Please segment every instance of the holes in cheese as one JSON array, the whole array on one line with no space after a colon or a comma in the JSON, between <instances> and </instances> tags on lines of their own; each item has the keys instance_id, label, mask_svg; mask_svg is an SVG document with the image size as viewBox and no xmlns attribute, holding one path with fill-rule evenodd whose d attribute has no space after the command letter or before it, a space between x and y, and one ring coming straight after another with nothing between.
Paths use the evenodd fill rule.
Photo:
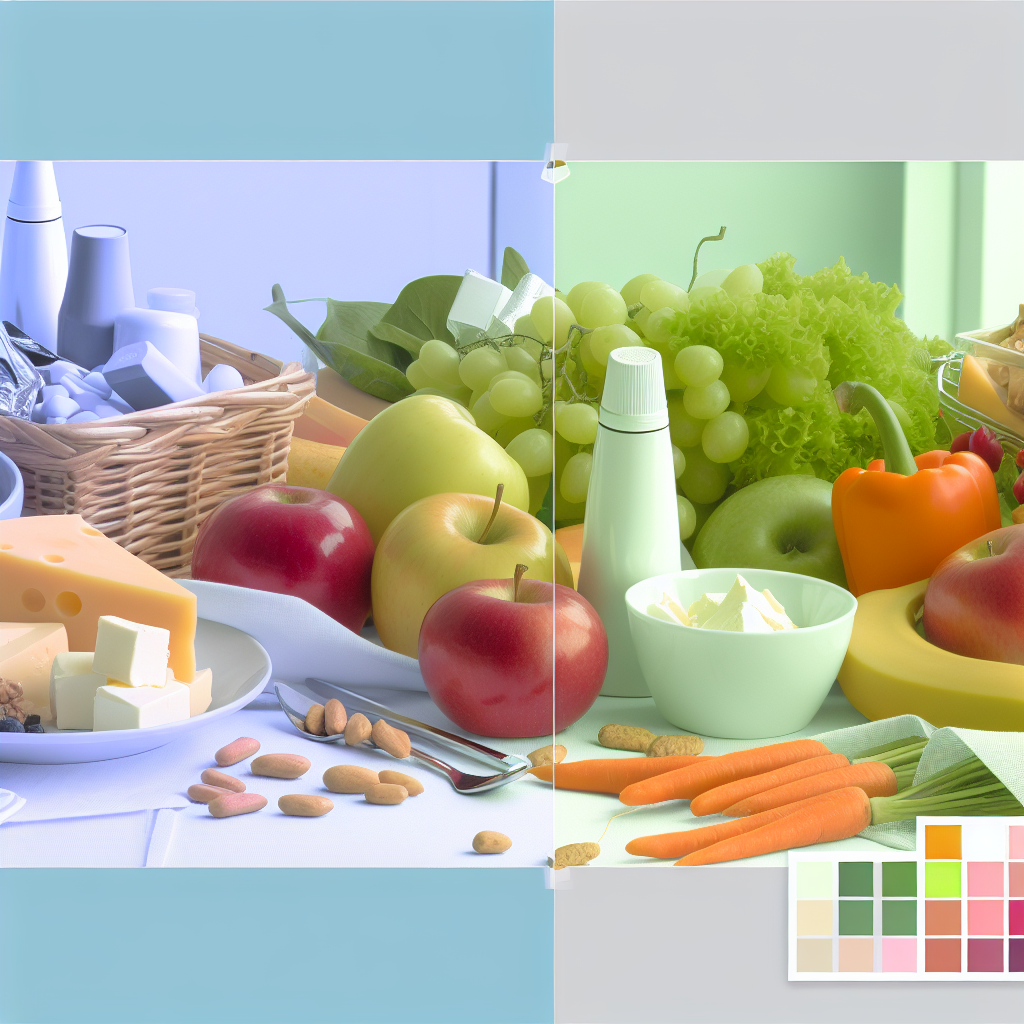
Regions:
<instances>
[{"instance_id":1,"label":"holes in cheese","mask_svg":"<svg viewBox=\"0 0 1024 1024\"><path fill-rule=\"evenodd\" d=\"M76 593L69 591L63 591L56 596L55 603L58 611L62 616L71 617L78 615L82 609L82 602L80 597Z\"/></svg>"},{"instance_id":2,"label":"holes in cheese","mask_svg":"<svg viewBox=\"0 0 1024 1024\"><path fill-rule=\"evenodd\" d=\"M45 599L42 593L38 589L30 588L24 591L22 595L22 603L27 611L34 613L41 612L45 605Z\"/></svg>"}]
</instances>

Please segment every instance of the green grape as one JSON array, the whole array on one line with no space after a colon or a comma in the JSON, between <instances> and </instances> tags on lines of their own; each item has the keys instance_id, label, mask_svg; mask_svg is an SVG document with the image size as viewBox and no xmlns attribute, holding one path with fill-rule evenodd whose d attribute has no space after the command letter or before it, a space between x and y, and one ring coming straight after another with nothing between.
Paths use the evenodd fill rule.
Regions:
<instances>
[{"instance_id":1,"label":"green grape","mask_svg":"<svg viewBox=\"0 0 1024 1024\"><path fill-rule=\"evenodd\" d=\"M467 353L460 362L459 373L462 383L474 391L485 391L492 377L508 368L504 355L500 352L488 346L483 346Z\"/></svg>"},{"instance_id":2,"label":"green grape","mask_svg":"<svg viewBox=\"0 0 1024 1024\"><path fill-rule=\"evenodd\" d=\"M676 498L679 524L679 533L680 541L685 541L693 534L696 527L697 515L693 505L687 498L677 494Z\"/></svg>"},{"instance_id":3,"label":"green grape","mask_svg":"<svg viewBox=\"0 0 1024 1024\"><path fill-rule=\"evenodd\" d=\"M724 383L719 380L714 380L711 384L701 387L687 387L683 394L683 402L684 408L693 418L698 419L708 420L725 411L729 406L731 399L728 389Z\"/></svg>"},{"instance_id":4,"label":"green grape","mask_svg":"<svg viewBox=\"0 0 1024 1024\"><path fill-rule=\"evenodd\" d=\"M529 490L529 502L528 511L530 515L536 516L542 507L550 485L551 473L545 475L527 478Z\"/></svg>"},{"instance_id":5,"label":"green grape","mask_svg":"<svg viewBox=\"0 0 1024 1024\"><path fill-rule=\"evenodd\" d=\"M652 312L645 307L643 307L626 320L631 320L632 324L639 328L642 335L646 335L646 328Z\"/></svg>"},{"instance_id":6,"label":"green grape","mask_svg":"<svg viewBox=\"0 0 1024 1024\"><path fill-rule=\"evenodd\" d=\"M508 420L498 429L495 438L501 446L506 448L514 438L525 431L535 428L537 425L532 417L521 417Z\"/></svg>"},{"instance_id":7,"label":"green grape","mask_svg":"<svg viewBox=\"0 0 1024 1024\"><path fill-rule=\"evenodd\" d=\"M689 293L691 307L701 305L709 298L715 295L723 294L723 290L719 287L695 287Z\"/></svg>"},{"instance_id":8,"label":"green grape","mask_svg":"<svg viewBox=\"0 0 1024 1024\"><path fill-rule=\"evenodd\" d=\"M620 289L620 294L628 307L636 304L641 301L640 296L641 289L649 282L660 280L655 274L641 274L631 279Z\"/></svg>"},{"instance_id":9,"label":"green grape","mask_svg":"<svg viewBox=\"0 0 1024 1024\"><path fill-rule=\"evenodd\" d=\"M537 361L523 348L517 345L503 349L507 364L511 370L519 371L537 383L540 383L540 373Z\"/></svg>"},{"instance_id":10,"label":"green grape","mask_svg":"<svg viewBox=\"0 0 1024 1024\"><path fill-rule=\"evenodd\" d=\"M569 306L560 297L544 296L535 301L529 315L542 341L556 348L561 348L567 342L569 329L575 321L575 317Z\"/></svg>"},{"instance_id":11,"label":"green grape","mask_svg":"<svg viewBox=\"0 0 1024 1024\"><path fill-rule=\"evenodd\" d=\"M473 405L471 411L476 421L476 425L487 434L494 436L499 428L506 422L509 417L499 413L494 409L490 401L490 392L486 391Z\"/></svg>"},{"instance_id":12,"label":"green grape","mask_svg":"<svg viewBox=\"0 0 1024 1024\"><path fill-rule=\"evenodd\" d=\"M501 380L512 379L531 382L532 378L518 370L509 369L504 370L492 377L488 385L488 390L492 390L494 384Z\"/></svg>"},{"instance_id":13,"label":"green grape","mask_svg":"<svg viewBox=\"0 0 1024 1024\"><path fill-rule=\"evenodd\" d=\"M446 395L456 402L468 408L473 392L468 388L464 386L457 387L445 386L442 389Z\"/></svg>"},{"instance_id":14,"label":"green grape","mask_svg":"<svg viewBox=\"0 0 1024 1024\"><path fill-rule=\"evenodd\" d=\"M610 287L601 282L597 281L584 281L574 286L565 298L566 303L572 312L574 318L574 322L579 323L579 318L583 300L588 293L596 288Z\"/></svg>"},{"instance_id":15,"label":"green grape","mask_svg":"<svg viewBox=\"0 0 1024 1024\"><path fill-rule=\"evenodd\" d=\"M527 339L519 339L517 344L519 348L528 353L531 358L535 361L539 361L543 353L543 346L541 341L529 338Z\"/></svg>"},{"instance_id":16,"label":"green grape","mask_svg":"<svg viewBox=\"0 0 1024 1024\"><path fill-rule=\"evenodd\" d=\"M529 417L540 411L543 406L543 397L540 387L530 379L515 379L505 378L492 384L489 390L491 407L498 413L508 417Z\"/></svg>"},{"instance_id":17,"label":"green grape","mask_svg":"<svg viewBox=\"0 0 1024 1024\"><path fill-rule=\"evenodd\" d=\"M728 268L708 271L696 278L690 291L691 299L693 291L699 288L709 287L712 288L720 288L724 280L726 280L733 271Z\"/></svg>"},{"instance_id":18,"label":"green grape","mask_svg":"<svg viewBox=\"0 0 1024 1024\"><path fill-rule=\"evenodd\" d=\"M603 285L588 292L581 304L578 322L583 327L595 328L615 324L624 324L627 317L626 305L620 294L609 286Z\"/></svg>"},{"instance_id":19,"label":"green grape","mask_svg":"<svg viewBox=\"0 0 1024 1024\"><path fill-rule=\"evenodd\" d=\"M546 358L540 361L540 372L542 380L546 382L551 381L553 373L553 360L550 358Z\"/></svg>"},{"instance_id":20,"label":"green grape","mask_svg":"<svg viewBox=\"0 0 1024 1024\"><path fill-rule=\"evenodd\" d=\"M683 388L684 386L675 373L673 363L673 357L666 344L652 342L648 339L644 342L645 346L653 349L658 352L661 358L664 384L666 392Z\"/></svg>"},{"instance_id":21,"label":"green grape","mask_svg":"<svg viewBox=\"0 0 1024 1024\"><path fill-rule=\"evenodd\" d=\"M756 371L730 363L726 363L722 371L720 379L726 384L734 401L743 403L748 402L759 394L764 388L771 373L770 369Z\"/></svg>"},{"instance_id":22,"label":"green grape","mask_svg":"<svg viewBox=\"0 0 1024 1024\"><path fill-rule=\"evenodd\" d=\"M421 362L418 359L411 362L406 369L406 377L416 390L420 390L426 388L441 390L444 386L443 382L429 374Z\"/></svg>"},{"instance_id":23,"label":"green grape","mask_svg":"<svg viewBox=\"0 0 1024 1024\"><path fill-rule=\"evenodd\" d=\"M667 345L673 336L673 325L676 312L673 308L666 306L651 313L647 318L644 333L647 339L657 345Z\"/></svg>"},{"instance_id":24,"label":"green grape","mask_svg":"<svg viewBox=\"0 0 1024 1024\"><path fill-rule=\"evenodd\" d=\"M579 452L571 457L565 465L561 475L559 486L560 491L565 500L572 503L582 503L586 501L592 467L592 454L583 452Z\"/></svg>"},{"instance_id":25,"label":"green grape","mask_svg":"<svg viewBox=\"0 0 1024 1024\"><path fill-rule=\"evenodd\" d=\"M658 310L667 307L680 312L686 311L690 304L690 298L685 290L669 282L661 280L653 280L643 286L640 293L640 300L647 309Z\"/></svg>"},{"instance_id":26,"label":"green grape","mask_svg":"<svg viewBox=\"0 0 1024 1024\"><path fill-rule=\"evenodd\" d=\"M756 294L763 290L763 274L756 264L747 264L735 268L720 284L723 290L727 292L733 299L737 299Z\"/></svg>"},{"instance_id":27,"label":"green grape","mask_svg":"<svg viewBox=\"0 0 1024 1024\"><path fill-rule=\"evenodd\" d=\"M543 340L533 322L530 315L526 314L516 319L513 329L514 333L518 335L524 335L538 342L542 342Z\"/></svg>"},{"instance_id":28,"label":"green grape","mask_svg":"<svg viewBox=\"0 0 1024 1024\"><path fill-rule=\"evenodd\" d=\"M685 467L685 457L681 449L672 444L672 449L674 472L674 477L678 480Z\"/></svg>"},{"instance_id":29,"label":"green grape","mask_svg":"<svg viewBox=\"0 0 1024 1024\"><path fill-rule=\"evenodd\" d=\"M596 439L598 428L598 412L593 406L583 403L577 403L567 404L561 403L556 413L556 430L564 439L572 443L585 445L593 444Z\"/></svg>"},{"instance_id":30,"label":"green grape","mask_svg":"<svg viewBox=\"0 0 1024 1024\"><path fill-rule=\"evenodd\" d=\"M584 369L591 378L603 378L606 371L606 366L598 362L591 351L590 342L591 335L587 334L582 337L579 344L579 355Z\"/></svg>"},{"instance_id":31,"label":"green grape","mask_svg":"<svg viewBox=\"0 0 1024 1024\"><path fill-rule=\"evenodd\" d=\"M726 411L711 419L704 428L701 440L703 451L712 462L723 464L734 461L742 455L749 443L749 428L743 416L736 412Z\"/></svg>"},{"instance_id":32,"label":"green grape","mask_svg":"<svg viewBox=\"0 0 1024 1024\"><path fill-rule=\"evenodd\" d=\"M727 466L715 463L708 459L701 447L697 446L684 451L686 464L679 481L679 485L683 493L692 503L709 504L721 498L725 491L730 478L730 472Z\"/></svg>"},{"instance_id":33,"label":"green grape","mask_svg":"<svg viewBox=\"0 0 1024 1024\"><path fill-rule=\"evenodd\" d=\"M459 374L460 359L458 353L454 347L440 340L429 340L421 346L417 361L430 376L446 385L459 386L463 384Z\"/></svg>"},{"instance_id":34,"label":"green grape","mask_svg":"<svg viewBox=\"0 0 1024 1024\"><path fill-rule=\"evenodd\" d=\"M710 346L700 345L693 345L679 351L674 361L674 370L679 380L688 387L705 387L718 380L724 367L724 361L719 352Z\"/></svg>"},{"instance_id":35,"label":"green grape","mask_svg":"<svg viewBox=\"0 0 1024 1024\"><path fill-rule=\"evenodd\" d=\"M781 366L777 366L772 369L765 387L768 396L783 406L797 406L810 399L817 387L817 379L797 369Z\"/></svg>"},{"instance_id":36,"label":"green grape","mask_svg":"<svg viewBox=\"0 0 1024 1024\"><path fill-rule=\"evenodd\" d=\"M644 335L638 323L631 317L628 316L624 324L639 337L643 339Z\"/></svg>"},{"instance_id":37,"label":"green grape","mask_svg":"<svg viewBox=\"0 0 1024 1024\"><path fill-rule=\"evenodd\" d=\"M553 467L553 438L549 432L540 428L531 428L517 435L506 447L506 453L519 464L527 477L550 475Z\"/></svg>"},{"instance_id":38,"label":"green grape","mask_svg":"<svg viewBox=\"0 0 1024 1024\"><path fill-rule=\"evenodd\" d=\"M606 368L610 352L621 347L642 346L643 342L635 333L623 324L617 324L596 328L587 338L590 355L594 361Z\"/></svg>"},{"instance_id":39,"label":"green grape","mask_svg":"<svg viewBox=\"0 0 1024 1024\"><path fill-rule=\"evenodd\" d=\"M686 411L683 401L686 392L673 391L667 394L668 411L670 423L670 436L673 443L681 449L688 449L700 444L700 440L705 424L704 420L693 417Z\"/></svg>"}]
</instances>

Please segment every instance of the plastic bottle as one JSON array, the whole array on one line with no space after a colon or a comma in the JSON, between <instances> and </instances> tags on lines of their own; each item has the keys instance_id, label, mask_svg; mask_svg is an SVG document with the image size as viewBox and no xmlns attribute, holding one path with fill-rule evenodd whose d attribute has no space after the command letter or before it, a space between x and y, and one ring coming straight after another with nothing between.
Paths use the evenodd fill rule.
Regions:
<instances>
[{"instance_id":1,"label":"plastic bottle","mask_svg":"<svg viewBox=\"0 0 1024 1024\"><path fill-rule=\"evenodd\" d=\"M626 347L612 351L609 356L587 500L578 590L600 615L608 636L609 660L602 695L638 697L650 696L637 659L629 629L624 594L631 585L650 577L694 566L680 542L675 480L661 356L651 348Z\"/></svg>"},{"instance_id":2,"label":"plastic bottle","mask_svg":"<svg viewBox=\"0 0 1024 1024\"><path fill-rule=\"evenodd\" d=\"M15 168L5 224L0 270L0 319L10 322L38 343L55 352L57 347L57 319L68 275L68 254L61 209L52 162L46 161L18 161Z\"/></svg>"}]
</instances>

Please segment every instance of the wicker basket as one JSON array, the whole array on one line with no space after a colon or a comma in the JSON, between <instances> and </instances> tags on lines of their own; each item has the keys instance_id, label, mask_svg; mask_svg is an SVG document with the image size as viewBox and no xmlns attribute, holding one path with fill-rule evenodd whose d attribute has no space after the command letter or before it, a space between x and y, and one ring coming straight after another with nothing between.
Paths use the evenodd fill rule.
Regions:
<instances>
[{"instance_id":1,"label":"wicker basket","mask_svg":"<svg viewBox=\"0 0 1024 1024\"><path fill-rule=\"evenodd\" d=\"M187 577L196 533L204 518L220 503L263 483L285 480L293 424L315 391L315 377L295 362L283 366L274 360L213 337L200 334L203 371L221 362L240 370L246 386L102 422L46 425L0 415L0 449L20 467L25 487L24 515L81 514L90 524L156 568L174 577Z\"/></svg>"}]
</instances>

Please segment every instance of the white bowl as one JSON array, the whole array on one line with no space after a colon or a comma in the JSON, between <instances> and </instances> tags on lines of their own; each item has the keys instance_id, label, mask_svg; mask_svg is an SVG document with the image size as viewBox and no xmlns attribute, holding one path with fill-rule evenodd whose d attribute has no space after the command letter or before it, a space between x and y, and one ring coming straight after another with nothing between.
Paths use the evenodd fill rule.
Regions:
<instances>
[{"instance_id":1,"label":"white bowl","mask_svg":"<svg viewBox=\"0 0 1024 1024\"><path fill-rule=\"evenodd\" d=\"M858 601L847 590L817 578L777 571L740 568L707 568L680 571L644 580L630 588L625 595L631 632L640 666L659 712L673 725L701 735L734 739L756 739L787 734L804 728L815 715L836 678L849 644ZM739 573L757 590L769 589L799 628L771 633L742 633L686 627L648 615L647 609L667 592L685 608L705 593L727 592Z\"/></svg>"},{"instance_id":2,"label":"white bowl","mask_svg":"<svg viewBox=\"0 0 1024 1024\"><path fill-rule=\"evenodd\" d=\"M19 518L23 510L24 492L24 485L22 476L16 464L7 456L0 451L0 520Z\"/></svg>"}]
</instances>

